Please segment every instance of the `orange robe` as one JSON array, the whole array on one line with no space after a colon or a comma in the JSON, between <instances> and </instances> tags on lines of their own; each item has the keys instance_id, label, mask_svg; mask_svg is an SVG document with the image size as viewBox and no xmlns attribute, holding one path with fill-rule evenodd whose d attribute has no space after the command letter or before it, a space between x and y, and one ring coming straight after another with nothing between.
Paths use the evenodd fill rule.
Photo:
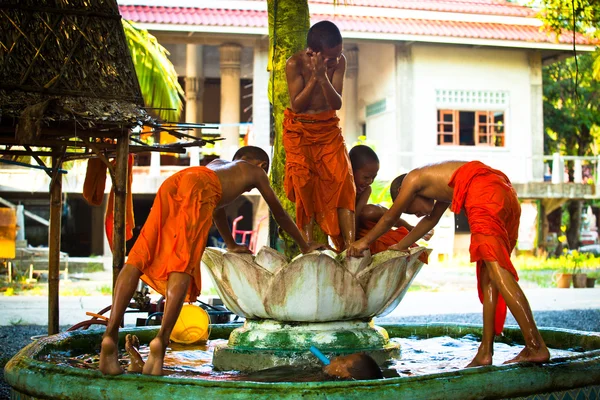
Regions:
<instances>
[{"instance_id":1,"label":"orange robe","mask_svg":"<svg viewBox=\"0 0 600 400\"><path fill-rule=\"evenodd\" d=\"M296 215L297 225L301 229L308 224L313 216L320 228L338 244L341 237L337 208L355 210L356 190L349 157L335 111L331 110L316 114L297 114L286 108L284 115L283 128L283 143L286 153L286 161L284 187L289 200L296 203Z\"/></svg>"},{"instance_id":2,"label":"orange robe","mask_svg":"<svg viewBox=\"0 0 600 400\"><path fill-rule=\"evenodd\" d=\"M128 159L128 179L126 187L125 221L125 240L130 240L133 236L133 229L135 225L133 206L132 185L132 169L134 160L133 155L129 154ZM114 200L115 196L114 191L114 186L113 186L108 197L107 208L105 218L105 230L108 242L112 250L113 247L114 212Z\"/></svg>"},{"instance_id":3,"label":"orange robe","mask_svg":"<svg viewBox=\"0 0 600 400\"><path fill-rule=\"evenodd\" d=\"M518 275L510 259L510 255L515 246L517 241L521 210L516 193L506 175L500 171L493 169L478 161L474 161L466 164L456 170L448 184L454 191L451 210L458 215L463 207L469 223L471 232L470 257L472 262L477 262L477 273L479 296L483 303L483 294L480 282L484 260L498 262L500 266L508 271L518 280ZM506 304L503 298L499 294L495 317L495 331L497 335L501 334L507 313Z\"/></svg>"},{"instance_id":4,"label":"orange robe","mask_svg":"<svg viewBox=\"0 0 600 400\"><path fill-rule=\"evenodd\" d=\"M409 232L407 228L403 227L397 227L397 228L389 230L370 245L370 251L372 255L388 250L389 247L401 241ZM359 229L357 233L357 239L364 237L376 224L374 221L366 221ZM428 264L428 253L424 253L419 256L419 258L422 262ZM414 244L409 247L418 247L418 245Z\"/></svg>"},{"instance_id":5,"label":"orange robe","mask_svg":"<svg viewBox=\"0 0 600 400\"><path fill-rule=\"evenodd\" d=\"M128 256L127 263L137 267L144 275L140 278L158 292L165 296L169 272L184 272L193 277L185 300L191 302L196 301L201 289L200 261L207 242L213 212L221 198L222 191L220 182L215 172L205 167L189 167L168 178L161 186L158 191L148 218Z\"/></svg>"},{"instance_id":6,"label":"orange robe","mask_svg":"<svg viewBox=\"0 0 600 400\"><path fill-rule=\"evenodd\" d=\"M90 205L98 206L102 204L104 194L107 171L107 165L99 158L90 158L87 162L86 174L83 187L83 197Z\"/></svg>"}]
</instances>

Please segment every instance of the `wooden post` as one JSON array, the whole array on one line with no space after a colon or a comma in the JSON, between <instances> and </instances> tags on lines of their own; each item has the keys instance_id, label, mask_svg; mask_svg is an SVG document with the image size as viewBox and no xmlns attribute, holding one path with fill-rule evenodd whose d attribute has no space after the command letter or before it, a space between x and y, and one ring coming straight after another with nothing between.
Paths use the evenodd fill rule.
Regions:
<instances>
[{"instance_id":1,"label":"wooden post","mask_svg":"<svg viewBox=\"0 0 600 400\"><path fill-rule=\"evenodd\" d=\"M49 256L48 289L48 334L52 335L59 332L59 279L61 232L62 198L62 175L56 171L61 168L62 163L59 155L53 154L52 159L53 172L50 187L50 208L49 231Z\"/></svg>"},{"instance_id":2,"label":"wooden post","mask_svg":"<svg viewBox=\"0 0 600 400\"><path fill-rule=\"evenodd\" d=\"M125 216L128 174L129 138L128 133L118 139L117 148L115 173L114 190L115 195L114 204L114 218L113 245L112 249L113 253L113 289L118 275L124 265L125 253Z\"/></svg>"}]
</instances>

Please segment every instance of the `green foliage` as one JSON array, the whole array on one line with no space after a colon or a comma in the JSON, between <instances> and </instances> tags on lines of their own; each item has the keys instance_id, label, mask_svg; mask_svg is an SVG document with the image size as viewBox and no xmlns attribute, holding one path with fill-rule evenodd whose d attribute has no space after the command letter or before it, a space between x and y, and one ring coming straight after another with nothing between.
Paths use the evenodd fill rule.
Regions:
<instances>
[{"instance_id":1,"label":"green foliage","mask_svg":"<svg viewBox=\"0 0 600 400\"><path fill-rule=\"evenodd\" d=\"M377 204L390 208L393 203L389 194L391 183L391 181L387 181L375 180L371 186L372 191L369 200L369 204Z\"/></svg>"},{"instance_id":2,"label":"green foliage","mask_svg":"<svg viewBox=\"0 0 600 400\"><path fill-rule=\"evenodd\" d=\"M157 39L145 30L137 28L129 21L123 19L122 22L127 42L135 68L143 98L148 107L161 108L161 110L156 110L156 114L167 121L178 122L182 109L182 98L184 92L177 80L178 77L174 67L168 58L168 51L158 43Z\"/></svg>"}]
</instances>

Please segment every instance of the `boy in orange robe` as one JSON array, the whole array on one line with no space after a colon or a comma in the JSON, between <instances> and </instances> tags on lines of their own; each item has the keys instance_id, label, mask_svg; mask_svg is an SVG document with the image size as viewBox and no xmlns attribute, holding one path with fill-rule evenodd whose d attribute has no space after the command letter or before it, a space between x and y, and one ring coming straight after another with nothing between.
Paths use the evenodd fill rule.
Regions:
<instances>
[{"instance_id":1,"label":"boy in orange robe","mask_svg":"<svg viewBox=\"0 0 600 400\"><path fill-rule=\"evenodd\" d=\"M306 243L293 221L283 209L269 184L267 174L269 163L268 155L259 147L247 146L240 149L234 156L234 161L215 160L205 167L189 167L168 178L160 187L147 220L116 282L110 319L102 341L100 360L100 369L104 374L115 375L123 372L118 361L118 331L120 323L140 278L166 297L166 305L160 330L150 344L150 354L143 368L143 374L161 375L164 357L171 333L179 315L184 301L194 302L200 293L200 262L208 237L208 233L213 221L224 239L229 252L249 252L248 247L235 243L228 224L224 208L244 192L257 188L269 206L277 222L298 244L303 254L324 246Z\"/></svg>"},{"instance_id":2,"label":"boy in orange robe","mask_svg":"<svg viewBox=\"0 0 600 400\"><path fill-rule=\"evenodd\" d=\"M483 332L481 344L475 357L468 366L488 365L492 363L494 334L501 334L508 306L520 327L525 339L525 348L513 359L507 362L544 362L549 360L549 352L537 328L528 301L517 282L518 276L509 256L516 244L520 214L520 206L515 192L509 180L503 173L480 162L448 161L419 168L397 178L392 184L392 192L397 194L393 205L367 235L353 244L348 250L348 255L360 257L369 244L388 230L404 211L423 218L406 237L392 248L400 250L405 249L438 223L442 215L449 206L454 213L459 213L464 208L471 230L471 243L470 247L471 261L477 262L478 289L483 306Z\"/></svg>"},{"instance_id":3,"label":"boy in orange robe","mask_svg":"<svg viewBox=\"0 0 600 400\"><path fill-rule=\"evenodd\" d=\"M363 145L357 145L350 150L349 155L353 171L354 180L357 192L355 214L356 212L357 239L365 236L376 224L379 219L384 215L387 210L385 207L373 204L367 204L372 191L371 186L377 175L380 167L379 160L376 154L370 147ZM401 218L394 225L394 227L370 244L370 249L372 255L387 250L391 246L401 241L414 227ZM428 263L428 255L424 253L418 258L425 263ZM426 240L429 240L433 234L433 230L422 237ZM415 243L414 247L418 247Z\"/></svg>"},{"instance_id":4,"label":"boy in orange robe","mask_svg":"<svg viewBox=\"0 0 600 400\"><path fill-rule=\"evenodd\" d=\"M331 237L339 251L355 240L355 223L354 210L356 193L350 163L336 112L342 105L342 91L346 60L342 52L342 37L337 27L329 21L323 21L311 26L307 38L308 48L298 52L287 60L286 73L291 107L285 111L283 126L283 143L286 153L286 165L284 185L287 197L296 204L296 215L297 223L307 241L312 242L315 220L327 236Z\"/></svg>"}]
</instances>

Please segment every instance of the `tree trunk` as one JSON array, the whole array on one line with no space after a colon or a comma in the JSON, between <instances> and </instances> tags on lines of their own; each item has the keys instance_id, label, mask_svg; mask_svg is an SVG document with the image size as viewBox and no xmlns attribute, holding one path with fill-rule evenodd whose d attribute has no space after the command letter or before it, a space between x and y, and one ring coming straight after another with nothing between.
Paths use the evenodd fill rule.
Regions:
<instances>
[{"instance_id":1,"label":"tree trunk","mask_svg":"<svg viewBox=\"0 0 600 400\"><path fill-rule=\"evenodd\" d=\"M569 221L569 225L566 234L568 243L570 249L576 249L579 247L580 243L579 239L581 226L581 218L583 202L580 200L572 200L568 202Z\"/></svg>"},{"instance_id":2,"label":"tree trunk","mask_svg":"<svg viewBox=\"0 0 600 400\"><path fill-rule=\"evenodd\" d=\"M268 91L270 100L273 107L273 114L275 138L270 180L273 188L284 208L292 218L295 218L295 205L287 199L283 185L285 173L285 153L282 141L282 124L284 111L289 105L289 97L285 69L287 59L295 53L305 47L307 33L310 25L310 18L307 0L268 0L269 38L270 42L269 49L269 68L271 75ZM298 248L290 237L285 234L284 239L286 246L286 255L290 256L298 253ZM275 247L278 235L278 228L271 216L270 223L270 247Z\"/></svg>"}]
</instances>

